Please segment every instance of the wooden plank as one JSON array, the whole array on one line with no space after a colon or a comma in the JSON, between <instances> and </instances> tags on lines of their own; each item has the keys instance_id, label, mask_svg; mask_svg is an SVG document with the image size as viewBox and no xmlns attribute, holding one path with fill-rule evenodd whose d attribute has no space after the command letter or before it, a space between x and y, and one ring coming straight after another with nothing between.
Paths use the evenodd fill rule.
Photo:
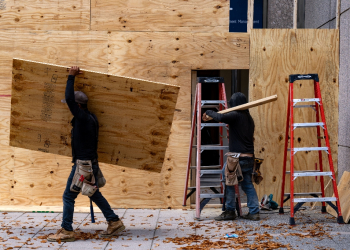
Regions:
<instances>
[{"instance_id":1,"label":"wooden plank","mask_svg":"<svg viewBox=\"0 0 350 250\"><path fill-rule=\"evenodd\" d=\"M298 8L298 0L294 0L293 11L293 29L297 29L297 24Z\"/></svg>"},{"instance_id":2,"label":"wooden plank","mask_svg":"<svg viewBox=\"0 0 350 250\"><path fill-rule=\"evenodd\" d=\"M83 70L83 74L77 77L76 84L76 89L85 92L90 99L89 103L90 109L98 118L100 124L98 153L100 162L147 170L160 172L163 162L179 88L172 85L168 85L141 80L104 74ZM67 156L71 156L70 139L70 127L69 123L72 117L65 104L60 103L63 98L67 76L67 68L65 67L14 59L13 70L10 146L13 146Z\"/></svg>"},{"instance_id":3,"label":"wooden plank","mask_svg":"<svg viewBox=\"0 0 350 250\"><path fill-rule=\"evenodd\" d=\"M260 106L250 111L255 123L255 156L265 159L261 169L264 180L257 188L259 196L272 193L278 202L280 198L282 175L284 145L285 141L286 117L289 81L289 74L299 74L318 73L329 135L334 166L337 170L338 114L338 81L339 59L339 35L338 30L266 30L260 30L254 29L251 34L250 67L249 75L250 101L256 100L268 95L277 94L279 98L276 102ZM316 127L305 129L296 129L294 135L295 147L311 147L317 145ZM295 157L295 170L314 170L318 161L318 152L298 152ZM297 178L295 184L295 192L314 192L320 189L320 182L311 177ZM312 81L297 81L294 85L294 98L309 98L314 96ZM315 112L311 109L295 109L294 117L295 122L315 122ZM325 171L329 170L327 156L323 152L323 163ZM286 185L286 192L289 192L289 176L287 176ZM288 171L290 166L289 159L286 166ZM329 189L326 195L331 195ZM322 145L326 144L323 139Z\"/></svg>"},{"instance_id":4,"label":"wooden plank","mask_svg":"<svg viewBox=\"0 0 350 250\"><path fill-rule=\"evenodd\" d=\"M336 20L336 29L339 29L340 28L340 24L341 8L341 0L337 0L337 5Z\"/></svg>"},{"instance_id":5,"label":"wooden plank","mask_svg":"<svg viewBox=\"0 0 350 250\"><path fill-rule=\"evenodd\" d=\"M52 0L48 1L28 0L12 0L10 1L5 1L4 7L0 11L0 25L1 29L11 29L42 30L90 30L90 0Z\"/></svg>"},{"instance_id":6,"label":"wooden plank","mask_svg":"<svg viewBox=\"0 0 350 250\"><path fill-rule=\"evenodd\" d=\"M338 193L340 201L341 209L343 218L345 223L348 223L350 219L350 172L346 171L344 171L342 176L338 184ZM327 212L336 217L338 217L338 216L334 209L332 209L328 204L326 208ZM335 202L332 203L335 204Z\"/></svg>"},{"instance_id":7,"label":"wooden plank","mask_svg":"<svg viewBox=\"0 0 350 250\"><path fill-rule=\"evenodd\" d=\"M244 110L255 107L268 103L272 102L277 100L277 95L272 95L274 96L271 96L264 98L251 102L234 107L220 111L217 113L224 114L228 113L230 112L240 110ZM209 117L208 115L207 117Z\"/></svg>"},{"instance_id":8,"label":"wooden plank","mask_svg":"<svg viewBox=\"0 0 350 250\"><path fill-rule=\"evenodd\" d=\"M248 4L247 21L247 33L250 33L253 28L254 18L254 0L248 0Z\"/></svg>"},{"instance_id":9,"label":"wooden plank","mask_svg":"<svg viewBox=\"0 0 350 250\"><path fill-rule=\"evenodd\" d=\"M109 0L91 0L91 30L98 30L121 31L170 31L193 32L227 32L229 27L229 22L228 18L229 10L229 1L215 0L203 0L181 1L176 0L158 1L141 0L135 1Z\"/></svg>"}]
</instances>

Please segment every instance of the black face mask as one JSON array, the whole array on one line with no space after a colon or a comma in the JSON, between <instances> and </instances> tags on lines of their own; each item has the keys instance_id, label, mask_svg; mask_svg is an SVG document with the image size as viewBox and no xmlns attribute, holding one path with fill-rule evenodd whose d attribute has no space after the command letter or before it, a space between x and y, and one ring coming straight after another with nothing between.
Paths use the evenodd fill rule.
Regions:
<instances>
[{"instance_id":1,"label":"black face mask","mask_svg":"<svg viewBox=\"0 0 350 250\"><path fill-rule=\"evenodd\" d=\"M231 97L230 101L229 102L231 108L234 107L244 104L248 103L247 102L246 96L242 93L240 92L236 92L238 93L234 93Z\"/></svg>"}]
</instances>

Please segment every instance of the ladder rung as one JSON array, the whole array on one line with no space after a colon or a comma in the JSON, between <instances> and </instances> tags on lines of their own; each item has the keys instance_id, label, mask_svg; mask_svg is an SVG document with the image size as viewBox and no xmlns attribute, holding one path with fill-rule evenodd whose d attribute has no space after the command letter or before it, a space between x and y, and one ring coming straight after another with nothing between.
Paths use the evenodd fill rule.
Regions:
<instances>
[{"instance_id":1,"label":"ladder rung","mask_svg":"<svg viewBox=\"0 0 350 250\"><path fill-rule=\"evenodd\" d=\"M201 169L215 169L220 168L221 170L221 165L213 165L211 166L200 166ZM197 166L191 166L190 169L197 169Z\"/></svg>"},{"instance_id":2,"label":"ladder rung","mask_svg":"<svg viewBox=\"0 0 350 250\"><path fill-rule=\"evenodd\" d=\"M221 186L219 185L215 186L200 186L201 189L204 188L202 189L207 188L221 188ZM196 189L196 187L188 187L189 191L190 190Z\"/></svg>"},{"instance_id":3,"label":"ladder rung","mask_svg":"<svg viewBox=\"0 0 350 250\"><path fill-rule=\"evenodd\" d=\"M201 150L228 150L229 148L229 146L224 146L208 145L202 145L201 148Z\"/></svg>"},{"instance_id":4,"label":"ladder rung","mask_svg":"<svg viewBox=\"0 0 350 250\"><path fill-rule=\"evenodd\" d=\"M337 200L336 197L321 197L319 198L298 198L294 199L294 202L322 202L331 201L335 201Z\"/></svg>"},{"instance_id":5,"label":"ladder rung","mask_svg":"<svg viewBox=\"0 0 350 250\"><path fill-rule=\"evenodd\" d=\"M300 127L305 127L303 128L312 127L322 126L320 127L324 128L324 123L322 122L318 122L314 123L294 123L293 126L294 129Z\"/></svg>"},{"instance_id":6,"label":"ladder rung","mask_svg":"<svg viewBox=\"0 0 350 250\"><path fill-rule=\"evenodd\" d=\"M298 173L294 173L294 175L292 176L297 177L313 176L332 176L332 172L323 172L317 171L313 172L309 171L311 172Z\"/></svg>"},{"instance_id":7,"label":"ladder rung","mask_svg":"<svg viewBox=\"0 0 350 250\"><path fill-rule=\"evenodd\" d=\"M222 170L220 169L218 170L201 170L200 173L203 174L221 174Z\"/></svg>"},{"instance_id":8,"label":"ladder rung","mask_svg":"<svg viewBox=\"0 0 350 250\"><path fill-rule=\"evenodd\" d=\"M221 179L219 178L201 178L200 181L203 182L220 183L221 181Z\"/></svg>"},{"instance_id":9,"label":"ladder rung","mask_svg":"<svg viewBox=\"0 0 350 250\"><path fill-rule=\"evenodd\" d=\"M322 193L320 192L312 192L308 193L294 193L294 196L298 196L313 195L322 195ZM289 193L285 193L284 196L288 196L291 194Z\"/></svg>"},{"instance_id":10,"label":"ladder rung","mask_svg":"<svg viewBox=\"0 0 350 250\"><path fill-rule=\"evenodd\" d=\"M222 100L202 100L201 103L202 105L209 104L226 104L226 101Z\"/></svg>"},{"instance_id":11,"label":"ladder rung","mask_svg":"<svg viewBox=\"0 0 350 250\"><path fill-rule=\"evenodd\" d=\"M295 103L304 102L320 102L320 98L306 98L302 99L293 99L293 100L294 105Z\"/></svg>"},{"instance_id":12,"label":"ladder rung","mask_svg":"<svg viewBox=\"0 0 350 250\"><path fill-rule=\"evenodd\" d=\"M202 108L219 108L219 105L202 105Z\"/></svg>"},{"instance_id":13,"label":"ladder rung","mask_svg":"<svg viewBox=\"0 0 350 250\"><path fill-rule=\"evenodd\" d=\"M294 148L294 153L302 151L328 151L328 147L302 147L298 148ZM287 150L290 151L290 149Z\"/></svg>"},{"instance_id":14,"label":"ladder rung","mask_svg":"<svg viewBox=\"0 0 350 250\"><path fill-rule=\"evenodd\" d=\"M201 126L204 127L224 127L227 125L224 123L201 123Z\"/></svg>"},{"instance_id":15,"label":"ladder rung","mask_svg":"<svg viewBox=\"0 0 350 250\"><path fill-rule=\"evenodd\" d=\"M302 171L294 171L294 173L298 173L313 172L320 172L320 170L304 170ZM290 171L286 171L286 174L290 174Z\"/></svg>"},{"instance_id":16,"label":"ladder rung","mask_svg":"<svg viewBox=\"0 0 350 250\"><path fill-rule=\"evenodd\" d=\"M315 105L294 105L294 108L310 108L308 107L312 108L315 108L317 106Z\"/></svg>"},{"instance_id":17,"label":"ladder rung","mask_svg":"<svg viewBox=\"0 0 350 250\"><path fill-rule=\"evenodd\" d=\"M200 198L224 198L224 194L200 194Z\"/></svg>"}]
</instances>

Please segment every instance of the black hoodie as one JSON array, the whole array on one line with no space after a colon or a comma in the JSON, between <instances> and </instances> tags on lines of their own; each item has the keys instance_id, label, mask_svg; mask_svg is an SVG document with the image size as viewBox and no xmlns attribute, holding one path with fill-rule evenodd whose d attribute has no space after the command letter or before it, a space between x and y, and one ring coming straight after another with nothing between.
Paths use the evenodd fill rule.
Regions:
<instances>
[{"instance_id":1,"label":"black hoodie","mask_svg":"<svg viewBox=\"0 0 350 250\"><path fill-rule=\"evenodd\" d=\"M88 111L87 109L81 109L75 101L74 86L75 76L69 75L68 77L65 94L65 98L68 106L70 110L74 117L71 122L72 126L72 139L71 141L72 147L73 163L78 159L83 160L92 160L97 159L97 152L98 122L96 116Z\"/></svg>"},{"instance_id":2,"label":"black hoodie","mask_svg":"<svg viewBox=\"0 0 350 250\"><path fill-rule=\"evenodd\" d=\"M229 113L224 114L220 114L211 110L209 110L205 113L216 121L225 123L229 125L229 152L245 153L249 153L254 154L254 143L253 138L255 125L253 120L248 110L237 111L233 111ZM247 103L247 100L244 94L238 92L233 94L229 102L230 107L235 107Z\"/></svg>"}]
</instances>

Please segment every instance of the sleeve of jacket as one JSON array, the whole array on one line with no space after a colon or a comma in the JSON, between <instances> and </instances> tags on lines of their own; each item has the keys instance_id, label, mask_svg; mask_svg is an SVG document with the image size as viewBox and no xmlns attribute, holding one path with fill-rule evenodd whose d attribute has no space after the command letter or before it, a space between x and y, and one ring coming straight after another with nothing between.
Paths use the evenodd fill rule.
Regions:
<instances>
[{"instance_id":1,"label":"sleeve of jacket","mask_svg":"<svg viewBox=\"0 0 350 250\"><path fill-rule=\"evenodd\" d=\"M235 111L229 112L231 113L221 114L211 110L207 110L209 111L206 111L206 114L211 117L216 121L218 122L222 122L227 124L235 122L237 118L237 115Z\"/></svg>"},{"instance_id":2,"label":"sleeve of jacket","mask_svg":"<svg viewBox=\"0 0 350 250\"><path fill-rule=\"evenodd\" d=\"M75 117L78 119L85 119L86 117L85 113L81 110L76 102L75 103L74 86L75 76L71 75L68 76L68 78L65 93L65 99L68 106L70 110L74 117Z\"/></svg>"}]
</instances>

